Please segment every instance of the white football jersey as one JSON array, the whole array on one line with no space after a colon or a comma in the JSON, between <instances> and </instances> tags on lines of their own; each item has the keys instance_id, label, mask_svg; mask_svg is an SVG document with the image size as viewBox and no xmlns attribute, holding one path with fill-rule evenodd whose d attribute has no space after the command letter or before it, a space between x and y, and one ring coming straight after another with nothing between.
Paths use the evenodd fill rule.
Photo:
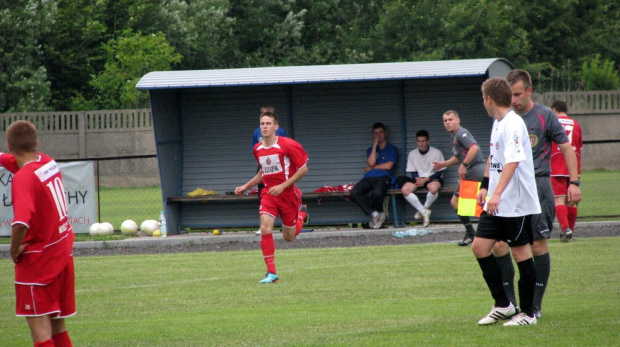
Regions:
<instances>
[{"instance_id":1,"label":"white football jersey","mask_svg":"<svg viewBox=\"0 0 620 347\"><path fill-rule=\"evenodd\" d=\"M502 193L496 216L507 217L515 217L541 213L540 203L538 198L531 147L529 141L529 135L523 119L511 109L503 119L494 121L491 134L489 170L489 183L488 196L492 195L498 183L505 164L517 162L518 166L510 182Z\"/></svg>"}]
</instances>

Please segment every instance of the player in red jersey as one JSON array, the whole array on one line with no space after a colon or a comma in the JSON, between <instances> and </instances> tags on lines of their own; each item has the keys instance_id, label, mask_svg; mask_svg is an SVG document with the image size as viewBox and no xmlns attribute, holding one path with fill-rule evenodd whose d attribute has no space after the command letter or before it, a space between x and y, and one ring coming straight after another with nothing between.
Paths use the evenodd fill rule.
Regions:
<instances>
[{"instance_id":1,"label":"player in red jersey","mask_svg":"<svg viewBox=\"0 0 620 347\"><path fill-rule=\"evenodd\" d=\"M12 224L10 253L15 265L16 315L26 317L35 346L72 346L65 324L65 317L75 315L74 268L72 250L74 239L72 228L68 221L67 206L61 173L58 164L50 157L36 151L37 146L36 129L32 123L25 121L16 121L9 126L7 133L8 148L11 154L0 153L0 164L14 174L11 189L14 218Z\"/></svg>"},{"instance_id":2,"label":"player in red jersey","mask_svg":"<svg viewBox=\"0 0 620 347\"><path fill-rule=\"evenodd\" d=\"M577 215L577 202L568 200L567 195L570 180L570 176L564 156L558 145L554 144L552 148L551 157L551 182L555 198L555 206L556 216L560 225L561 237L561 241L566 242L570 241L572 238ZM578 122L567 115L568 108L565 102L560 100L556 100L552 104L551 108L557 116L560 123L564 129L577 158L578 172L580 175L581 163L581 150L583 146L582 137L582 131Z\"/></svg>"},{"instance_id":3,"label":"player in red jersey","mask_svg":"<svg viewBox=\"0 0 620 347\"><path fill-rule=\"evenodd\" d=\"M259 283L271 283L279 281L274 261L275 245L272 233L276 218L280 215L282 222L283 239L291 243L301 231L304 221L307 222L307 210L301 203L302 192L294 185L308 172L307 165L308 157L304 149L298 142L286 137L276 136L276 131L279 127L277 114L270 112L264 112L260 118L260 125L263 141L256 144L252 152L260 166L260 170L255 177L245 184L236 188L235 193L239 196L248 189L262 182L265 187L262 191L259 210L261 237L261 247L267 268L266 277Z\"/></svg>"}]
</instances>

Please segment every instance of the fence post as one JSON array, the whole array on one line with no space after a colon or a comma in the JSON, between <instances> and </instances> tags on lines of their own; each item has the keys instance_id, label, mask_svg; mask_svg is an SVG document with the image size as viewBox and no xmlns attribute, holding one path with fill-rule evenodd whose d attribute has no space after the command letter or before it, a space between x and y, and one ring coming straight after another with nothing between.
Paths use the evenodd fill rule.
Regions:
<instances>
[{"instance_id":1,"label":"fence post","mask_svg":"<svg viewBox=\"0 0 620 347\"><path fill-rule=\"evenodd\" d=\"M87 157L86 139L87 119L86 115L86 111L81 111L78 115L79 120L78 121L78 137L79 145L78 143L79 149L79 158L83 158Z\"/></svg>"}]
</instances>

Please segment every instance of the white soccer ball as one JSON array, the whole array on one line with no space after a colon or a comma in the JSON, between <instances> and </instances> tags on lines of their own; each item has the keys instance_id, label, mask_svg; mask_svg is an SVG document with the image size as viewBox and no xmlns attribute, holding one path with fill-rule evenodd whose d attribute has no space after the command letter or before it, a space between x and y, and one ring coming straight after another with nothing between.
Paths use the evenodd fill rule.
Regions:
<instances>
[{"instance_id":1,"label":"white soccer ball","mask_svg":"<svg viewBox=\"0 0 620 347\"><path fill-rule=\"evenodd\" d=\"M147 234L152 236L154 231L159 229L160 225L158 221L154 220L147 220L143 221L139 229Z\"/></svg>"},{"instance_id":2,"label":"white soccer ball","mask_svg":"<svg viewBox=\"0 0 620 347\"><path fill-rule=\"evenodd\" d=\"M127 235L134 235L137 233L138 227L136 223L132 220L126 220L122 222L120 229L122 234Z\"/></svg>"},{"instance_id":3,"label":"white soccer ball","mask_svg":"<svg viewBox=\"0 0 620 347\"><path fill-rule=\"evenodd\" d=\"M101 235L102 229L101 223L93 223L89 228L89 234L92 236L96 236Z\"/></svg>"},{"instance_id":4,"label":"white soccer ball","mask_svg":"<svg viewBox=\"0 0 620 347\"><path fill-rule=\"evenodd\" d=\"M101 223L101 226L100 235L113 235L114 231L114 228L112 224L108 222L103 222L105 223Z\"/></svg>"}]
</instances>

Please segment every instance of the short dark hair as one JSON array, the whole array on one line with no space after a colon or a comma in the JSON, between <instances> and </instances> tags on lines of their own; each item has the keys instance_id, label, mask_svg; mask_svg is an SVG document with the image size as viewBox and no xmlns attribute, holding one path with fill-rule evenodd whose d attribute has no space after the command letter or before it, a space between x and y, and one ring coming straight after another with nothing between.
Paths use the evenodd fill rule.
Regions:
<instances>
[{"instance_id":1,"label":"short dark hair","mask_svg":"<svg viewBox=\"0 0 620 347\"><path fill-rule=\"evenodd\" d=\"M386 131L387 131L387 129L385 125L381 122L377 122L373 124L373 131L377 129L381 128Z\"/></svg>"},{"instance_id":2,"label":"short dark hair","mask_svg":"<svg viewBox=\"0 0 620 347\"><path fill-rule=\"evenodd\" d=\"M278 124L278 117L276 113L275 112L271 112L267 111L268 112L262 112L259 119L265 116L271 117L274 121L275 124Z\"/></svg>"},{"instance_id":3,"label":"short dark hair","mask_svg":"<svg viewBox=\"0 0 620 347\"><path fill-rule=\"evenodd\" d=\"M36 151L37 145L37 140L36 127L31 122L23 120L14 121L7 129L6 134L8 144L11 146L11 150L15 152L20 153Z\"/></svg>"},{"instance_id":4,"label":"short dark hair","mask_svg":"<svg viewBox=\"0 0 620 347\"><path fill-rule=\"evenodd\" d=\"M568 111L567 105L564 101L560 100L556 100L552 102L551 108L559 112L567 113Z\"/></svg>"},{"instance_id":5,"label":"short dark hair","mask_svg":"<svg viewBox=\"0 0 620 347\"><path fill-rule=\"evenodd\" d=\"M500 78L490 78L485 81L482 85L481 89L484 97L490 97L498 106L505 107L510 107L512 99L512 91L510 86L506 79Z\"/></svg>"},{"instance_id":6,"label":"short dark hair","mask_svg":"<svg viewBox=\"0 0 620 347\"><path fill-rule=\"evenodd\" d=\"M425 130L420 130L416 132L416 138L419 137L425 137L428 141L429 137L429 132Z\"/></svg>"},{"instance_id":7,"label":"short dark hair","mask_svg":"<svg viewBox=\"0 0 620 347\"><path fill-rule=\"evenodd\" d=\"M512 70L506 77L506 79L511 87L513 85L520 81L524 82L523 83L523 87L526 89L530 87L532 87L532 83L530 74L525 70L519 69L515 69L517 70Z\"/></svg>"}]
</instances>

